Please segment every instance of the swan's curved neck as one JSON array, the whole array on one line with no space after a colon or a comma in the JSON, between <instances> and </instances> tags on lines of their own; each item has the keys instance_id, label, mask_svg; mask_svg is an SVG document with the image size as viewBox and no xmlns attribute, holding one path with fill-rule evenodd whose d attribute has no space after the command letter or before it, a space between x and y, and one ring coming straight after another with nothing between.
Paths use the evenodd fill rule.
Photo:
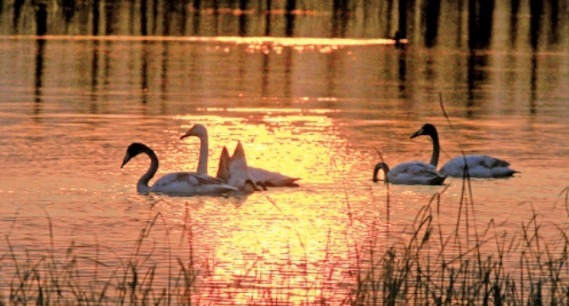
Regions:
<instances>
[{"instance_id":1,"label":"swan's curved neck","mask_svg":"<svg viewBox=\"0 0 569 306\"><path fill-rule=\"evenodd\" d=\"M209 148L208 141L208 135L206 131L205 133L203 133L198 136L200 141L199 158L198 162L197 173L200 174L207 175L208 171L208 152Z\"/></svg>"},{"instance_id":2,"label":"swan's curved neck","mask_svg":"<svg viewBox=\"0 0 569 306\"><path fill-rule=\"evenodd\" d=\"M387 174L389 171L389 166L386 164L382 162L380 162L374 167L373 178L373 182L377 182L379 181L378 176L378 172L383 169L384 173L384 180L387 184L388 183L388 179Z\"/></svg>"},{"instance_id":3,"label":"swan's curved neck","mask_svg":"<svg viewBox=\"0 0 569 306\"><path fill-rule=\"evenodd\" d=\"M433 151L430 163L432 165L436 168L435 169L437 168L440 152L440 145L439 141L438 134L435 130L434 132L430 134L433 144Z\"/></svg>"},{"instance_id":4,"label":"swan's curved neck","mask_svg":"<svg viewBox=\"0 0 569 306\"><path fill-rule=\"evenodd\" d=\"M150 188L148 184L151 178L152 179L156 173L159 166L159 163L158 158L154 152L149 148L145 148L144 147L143 152L147 154L151 160L151 163L149 168L146 173L141 176L137 184L137 191L140 193L146 193L150 191Z\"/></svg>"}]
</instances>

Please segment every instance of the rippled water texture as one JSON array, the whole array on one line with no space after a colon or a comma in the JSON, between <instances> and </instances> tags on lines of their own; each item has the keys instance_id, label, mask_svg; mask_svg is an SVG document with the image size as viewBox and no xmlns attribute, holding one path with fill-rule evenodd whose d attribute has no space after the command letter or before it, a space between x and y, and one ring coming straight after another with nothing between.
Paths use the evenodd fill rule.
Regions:
<instances>
[{"instance_id":1,"label":"rippled water texture","mask_svg":"<svg viewBox=\"0 0 569 306\"><path fill-rule=\"evenodd\" d=\"M443 226L451 232L461 218L463 180L448 178L444 186L397 186L371 182L372 168L380 160L378 150L390 166L409 160L429 161L432 145L424 136L412 140L408 137L426 122L438 125L442 146L441 162L461 154L488 154L508 160L519 173L515 177L501 180L472 179L471 185L475 218L482 227L493 219L499 231L517 232L521 224L537 213L544 221L544 238L557 239L557 226L567 223L566 205L561 193L569 185L569 84L568 19L544 17L537 30L528 5L511 16L509 6L496 2L494 24L484 47L469 45L465 14L457 14L448 3L442 6L434 39L419 28L409 34L411 42L404 50L378 38L387 36L387 25L375 19L363 22L359 10L335 32L326 12L296 16L292 35L283 39L285 15L273 15L272 32L276 38L257 32L266 16L254 11L248 16L202 14L198 21L190 13L182 31L178 14L171 24L148 20L146 37L142 37L137 13L127 18L130 5L108 8L100 13L116 23L112 28L93 21L92 15L83 16L79 7L66 26L64 18L49 10L51 20L43 39L34 36L34 17L24 9L16 20L13 6L3 5L0 25L0 233L8 237L13 251L42 250L52 244L62 254L71 243L111 264L132 253L144 224L158 216L149 238L159 261L173 257L194 258L211 289L201 297L204 301L242 301L255 291L242 288L282 288L288 302L298 303L312 299L305 297L305 284L330 285L330 292L345 292L351 271L356 267L356 248L376 237L380 248L409 237L405 234L422 207L427 205L435 193L443 192L439 208ZM146 157L136 157L123 170L120 167L127 145L137 141L152 147L160 158L159 174L196 169L199 139L179 137L196 122L209 127L209 174L217 172L217 160L223 146L233 149L239 140L244 146L249 164L302 178L299 188L274 189L245 196L179 198L137 195L135 182L150 164ZM245 38L236 36L240 18L246 18ZM440 107L441 96L452 127ZM370 22L377 22L377 30L370 30ZM82 28L81 18L92 20ZM9 246L0 247L0 252L7 253Z\"/></svg>"}]
</instances>

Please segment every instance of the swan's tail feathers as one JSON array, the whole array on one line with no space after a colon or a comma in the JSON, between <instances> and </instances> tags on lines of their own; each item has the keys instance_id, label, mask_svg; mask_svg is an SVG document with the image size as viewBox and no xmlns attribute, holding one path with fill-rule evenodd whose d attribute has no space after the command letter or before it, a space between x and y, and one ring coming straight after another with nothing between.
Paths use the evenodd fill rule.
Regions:
<instances>
[{"instance_id":1,"label":"swan's tail feathers","mask_svg":"<svg viewBox=\"0 0 569 306\"><path fill-rule=\"evenodd\" d=\"M248 171L251 178L255 183L263 185L267 187L298 187L297 180L298 182L301 178L297 177L293 177L276 172L260 168L252 167L248 167Z\"/></svg>"},{"instance_id":2,"label":"swan's tail feathers","mask_svg":"<svg viewBox=\"0 0 569 306\"><path fill-rule=\"evenodd\" d=\"M489 168L493 169L492 171L492 176L497 178L506 177L510 177L517 173L521 172L510 168L510 163L504 160L494 158L492 163Z\"/></svg>"},{"instance_id":3,"label":"swan's tail feathers","mask_svg":"<svg viewBox=\"0 0 569 306\"><path fill-rule=\"evenodd\" d=\"M287 178L283 178L276 180L269 180L261 182L257 182L257 184L263 184L263 186L268 187L297 187L301 186L296 182L302 178L297 178L285 177Z\"/></svg>"},{"instance_id":4,"label":"swan's tail feathers","mask_svg":"<svg viewBox=\"0 0 569 306\"><path fill-rule=\"evenodd\" d=\"M505 178L514 176L516 173L520 173L522 172L506 167L501 167L493 169L492 173L492 177L497 178Z\"/></svg>"}]
</instances>

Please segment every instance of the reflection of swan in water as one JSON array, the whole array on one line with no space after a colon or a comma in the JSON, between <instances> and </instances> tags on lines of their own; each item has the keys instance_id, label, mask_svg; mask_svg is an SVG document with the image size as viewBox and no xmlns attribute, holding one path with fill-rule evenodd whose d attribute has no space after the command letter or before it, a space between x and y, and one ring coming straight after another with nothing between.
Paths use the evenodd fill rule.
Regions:
<instances>
[{"instance_id":1,"label":"reflection of swan in water","mask_svg":"<svg viewBox=\"0 0 569 306\"><path fill-rule=\"evenodd\" d=\"M519 172L508 167L511 165L506 161L496 158L484 155L466 155L454 158L447 162L439 171L441 174L445 174L452 177L464 177L464 170L468 168L468 174L470 177L485 178L497 178L510 177ZM422 135L426 135L431 137L433 144L433 151L430 164L437 167L440 151L440 147L438 133L435 126L427 123L410 137L414 138Z\"/></svg>"},{"instance_id":2,"label":"reflection of swan in water","mask_svg":"<svg viewBox=\"0 0 569 306\"><path fill-rule=\"evenodd\" d=\"M435 170L431 165L421 162L410 161L412 162L405 162L398 165L391 169L389 167L386 163L382 162L378 163L374 168L373 177L373 182L378 182L378 171L383 170L386 183L412 185L441 185L444 181L447 175L442 175Z\"/></svg>"},{"instance_id":3,"label":"reflection of swan in water","mask_svg":"<svg viewBox=\"0 0 569 306\"><path fill-rule=\"evenodd\" d=\"M205 175L188 172L181 172L166 174L159 179L151 186L148 185L149 181L153 178L157 171L159 166L159 161L154 151L147 146L141 143L132 143L127 150L121 168L125 166L131 159L142 153L147 154L151 161L150 166L146 173L141 176L137 184L137 191L140 193L160 193L179 196L206 195L217 195L232 191L236 191L236 188L224 183L222 180Z\"/></svg>"},{"instance_id":4,"label":"reflection of swan in water","mask_svg":"<svg viewBox=\"0 0 569 306\"><path fill-rule=\"evenodd\" d=\"M292 177L275 172L260 168L246 166L250 177L255 184L265 187L296 187L299 185L295 182L301 179ZM200 140L200 154L198 162L198 173L207 174L208 146L208 135L207 128L200 124L196 124L183 135L179 138L183 139L192 136L198 137ZM236 159L245 158L245 154L243 150L243 156L237 156Z\"/></svg>"}]
</instances>

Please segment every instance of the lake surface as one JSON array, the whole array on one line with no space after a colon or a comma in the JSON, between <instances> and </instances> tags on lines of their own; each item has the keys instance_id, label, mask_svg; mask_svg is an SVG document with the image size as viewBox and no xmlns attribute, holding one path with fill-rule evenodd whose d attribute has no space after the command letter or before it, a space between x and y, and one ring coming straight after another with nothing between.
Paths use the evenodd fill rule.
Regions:
<instances>
[{"instance_id":1,"label":"lake surface","mask_svg":"<svg viewBox=\"0 0 569 306\"><path fill-rule=\"evenodd\" d=\"M452 231L465 212L461 202L463 180L448 178L443 186L389 186L371 181L373 166L379 161L378 150L389 165L411 160L429 161L433 145L425 138L409 139L426 121L438 126L442 147L441 162L461 154L487 154L508 160L519 173L513 178L496 180L472 179L474 219L482 227L494 220L500 232L516 233L536 213L543 224L541 235L554 241L568 221L563 192L569 185L569 87L569 31L558 31L556 40L540 40L536 46L524 31L533 24L522 10L514 39L507 37L512 23L496 23L488 48L472 50L463 44L447 44L454 32L441 28L436 46L426 46L419 36L404 50L371 38L354 35L317 41L275 38L249 39L231 35L201 35L175 36L153 35L146 37L119 32L117 36L94 36L89 33L48 32L42 39L17 27L11 31L4 20L0 42L0 161L3 173L0 188L0 233L11 241L0 249L0 253L34 251L41 253L50 246L63 255L71 244L91 255L99 245L100 259L110 264L133 253L142 229L156 217L156 222L148 238L156 262L192 256L206 289L200 296L204 303L237 303L255 298L247 288L279 288L292 304L309 301L305 284L331 284L329 292L345 293L356 259L356 250L370 238L377 238L380 249L407 238L415 217L436 193L442 193L439 218L445 230ZM224 145L232 151L238 140L244 145L249 164L302 178L299 188L275 188L241 197L180 197L145 196L136 194L136 181L149 165L147 157L137 157L121 170L120 166L128 144L141 141L155 150L161 162L158 174L196 170L199 141L194 138L178 140L195 122L209 127L209 173L216 174L218 157ZM439 101L441 96L453 127L445 119ZM562 18L557 27L567 30L567 21ZM508 9L497 4L497 16ZM543 26L539 35L551 35ZM330 294L329 299L339 301L343 298Z\"/></svg>"}]
</instances>

